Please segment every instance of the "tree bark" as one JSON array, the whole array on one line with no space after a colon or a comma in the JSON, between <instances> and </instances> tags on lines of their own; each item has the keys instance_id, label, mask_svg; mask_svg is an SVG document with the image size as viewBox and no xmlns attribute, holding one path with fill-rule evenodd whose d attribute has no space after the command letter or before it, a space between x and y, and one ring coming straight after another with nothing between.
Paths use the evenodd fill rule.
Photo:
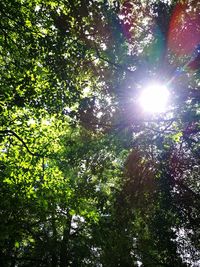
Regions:
<instances>
[{"instance_id":1,"label":"tree bark","mask_svg":"<svg viewBox=\"0 0 200 267\"><path fill-rule=\"evenodd\" d=\"M68 266L69 258L69 238L71 226L71 221L72 217L70 216L67 221L66 227L65 228L63 232L63 238L61 243L60 258L60 267L66 267Z\"/></svg>"}]
</instances>

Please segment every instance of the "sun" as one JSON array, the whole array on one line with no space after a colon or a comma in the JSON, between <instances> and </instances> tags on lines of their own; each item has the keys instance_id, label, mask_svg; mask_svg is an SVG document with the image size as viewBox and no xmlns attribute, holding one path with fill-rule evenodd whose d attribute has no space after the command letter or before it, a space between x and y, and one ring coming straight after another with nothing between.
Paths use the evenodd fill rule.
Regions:
<instances>
[{"instance_id":1,"label":"sun","mask_svg":"<svg viewBox=\"0 0 200 267\"><path fill-rule=\"evenodd\" d=\"M142 91L139 97L139 103L142 108L145 112L152 113L161 113L166 111L168 107L169 97L169 92L166 86L155 83L153 84L148 86L143 90Z\"/></svg>"}]
</instances>

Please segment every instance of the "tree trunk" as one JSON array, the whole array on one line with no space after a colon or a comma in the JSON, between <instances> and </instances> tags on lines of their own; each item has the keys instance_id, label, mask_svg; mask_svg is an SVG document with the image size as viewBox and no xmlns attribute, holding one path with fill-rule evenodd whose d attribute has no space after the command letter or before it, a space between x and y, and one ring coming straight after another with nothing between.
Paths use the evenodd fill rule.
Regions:
<instances>
[{"instance_id":1,"label":"tree trunk","mask_svg":"<svg viewBox=\"0 0 200 267\"><path fill-rule=\"evenodd\" d=\"M69 238L71 226L71 217L72 219L71 215L68 219L66 227L63 232L63 238L61 243L60 258L60 267L66 267L68 266L69 256Z\"/></svg>"},{"instance_id":2,"label":"tree trunk","mask_svg":"<svg viewBox=\"0 0 200 267\"><path fill-rule=\"evenodd\" d=\"M57 231L55 223L55 218L53 213L52 218L52 225L53 235L51 247L51 266L54 267L58 266L58 259L57 250L58 252L57 247Z\"/></svg>"}]
</instances>

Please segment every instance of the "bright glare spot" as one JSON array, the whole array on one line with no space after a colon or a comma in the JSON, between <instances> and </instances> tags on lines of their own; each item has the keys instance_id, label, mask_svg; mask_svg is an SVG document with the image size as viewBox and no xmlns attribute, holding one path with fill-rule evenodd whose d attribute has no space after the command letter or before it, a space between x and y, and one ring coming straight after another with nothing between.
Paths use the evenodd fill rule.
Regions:
<instances>
[{"instance_id":1,"label":"bright glare spot","mask_svg":"<svg viewBox=\"0 0 200 267\"><path fill-rule=\"evenodd\" d=\"M30 118L27 122L28 126L34 125L35 124L35 120L32 118Z\"/></svg>"},{"instance_id":2,"label":"bright glare spot","mask_svg":"<svg viewBox=\"0 0 200 267\"><path fill-rule=\"evenodd\" d=\"M36 5L35 10L37 12L42 8L38 5Z\"/></svg>"},{"instance_id":3,"label":"bright glare spot","mask_svg":"<svg viewBox=\"0 0 200 267\"><path fill-rule=\"evenodd\" d=\"M84 88L83 89L83 97L85 97L89 96L90 92L91 92L91 88L90 87L86 87Z\"/></svg>"},{"instance_id":4,"label":"bright glare spot","mask_svg":"<svg viewBox=\"0 0 200 267\"><path fill-rule=\"evenodd\" d=\"M52 125L51 124L51 120L46 119L42 119L42 124L46 126Z\"/></svg>"},{"instance_id":5,"label":"bright glare spot","mask_svg":"<svg viewBox=\"0 0 200 267\"><path fill-rule=\"evenodd\" d=\"M165 86L157 84L154 84L149 86L142 91L140 96L139 98L139 102L141 106L145 112L156 113L161 113L166 111L169 98L169 92L167 88Z\"/></svg>"},{"instance_id":6,"label":"bright glare spot","mask_svg":"<svg viewBox=\"0 0 200 267\"><path fill-rule=\"evenodd\" d=\"M107 48L107 47L105 43L101 43L100 46L104 52Z\"/></svg>"}]
</instances>

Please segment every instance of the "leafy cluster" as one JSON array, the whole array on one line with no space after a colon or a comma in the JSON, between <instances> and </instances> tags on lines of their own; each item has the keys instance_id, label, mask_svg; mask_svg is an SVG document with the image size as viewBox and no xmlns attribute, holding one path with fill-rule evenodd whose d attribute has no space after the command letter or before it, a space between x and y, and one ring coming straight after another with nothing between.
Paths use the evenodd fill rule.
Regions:
<instances>
[{"instance_id":1,"label":"leafy cluster","mask_svg":"<svg viewBox=\"0 0 200 267\"><path fill-rule=\"evenodd\" d=\"M181 42L180 29L187 29L186 21L198 29L200 6L197 1L158 1L60 0L3 0L0 4L0 64L0 220L0 266L42 266L62 267L73 266L142 266L147 267L198 266L200 255L200 182L199 177L200 167L200 130L199 55L190 60L192 56ZM138 95L147 82L161 79L163 83L170 84L171 103L168 111L162 114L155 115L144 113L138 103ZM175 43L181 50L174 49ZM178 19L178 9L181 15ZM175 22L180 24L175 28Z\"/></svg>"}]
</instances>

